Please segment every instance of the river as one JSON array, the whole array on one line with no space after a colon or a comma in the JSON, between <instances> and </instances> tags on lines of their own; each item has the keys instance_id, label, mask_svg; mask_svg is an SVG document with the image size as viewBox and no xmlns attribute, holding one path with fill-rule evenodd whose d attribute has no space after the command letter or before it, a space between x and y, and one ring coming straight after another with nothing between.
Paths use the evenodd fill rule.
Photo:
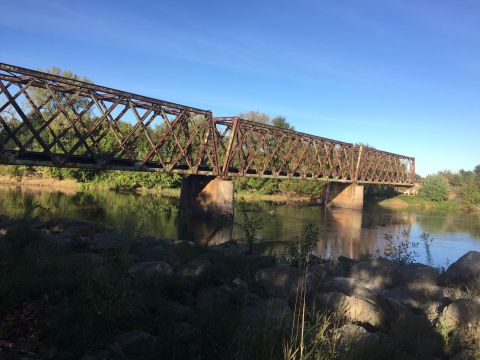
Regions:
<instances>
[{"instance_id":1,"label":"river","mask_svg":"<svg viewBox=\"0 0 480 360\"><path fill-rule=\"evenodd\" d=\"M391 210L375 205L366 205L363 211L356 211L337 209L326 209L318 205L305 205L283 204L262 201L247 205L248 208L255 208L255 215L262 219L263 227L258 233L258 243L273 251L282 251L285 245L299 238L307 224L313 224L318 227L318 243L315 251L316 255L325 257L345 255L356 259L363 254L383 254L385 248L388 244L387 234L396 242L403 238L402 233L406 231L410 242L419 244L414 250L418 254L417 261L445 267L470 250L480 251L480 214L445 214L406 210ZM11 216L19 216L25 207L25 203L34 202L49 210L48 216L57 217L68 217L95 221L123 232L133 239L149 235L194 240L203 244L210 243L219 243L232 239L240 241L244 238L241 227L230 222L210 221L180 221L178 217L177 198L156 195L142 195L131 193L118 193L109 191L53 192L40 187L36 188L26 188L1 186L0 191L0 214ZM434 240L428 245L421 238L422 233L426 233ZM237 207L235 223L241 222L242 217Z\"/></svg>"}]
</instances>

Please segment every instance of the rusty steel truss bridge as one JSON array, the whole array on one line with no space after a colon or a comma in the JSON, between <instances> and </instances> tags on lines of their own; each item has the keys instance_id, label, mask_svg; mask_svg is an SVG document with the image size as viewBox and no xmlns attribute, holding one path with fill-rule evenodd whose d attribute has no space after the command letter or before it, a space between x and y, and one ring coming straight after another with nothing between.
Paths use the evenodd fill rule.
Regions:
<instances>
[{"instance_id":1,"label":"rusty steel truss bridge","mask_svg":"<svg viewBox=\"0 0 480 360\"><path fill-rule=\"evenodd\" d=\"M415 159L371 148L271 126L236 117L216 118L208 111L143 96L82 81L0 63L0 163L7 164L116 170L153 171L184 174L229 177L250 177L321 180L331 182L367 184L385 184L399 186L413 186L415 178Z\"/></svg>"}]
</instances>

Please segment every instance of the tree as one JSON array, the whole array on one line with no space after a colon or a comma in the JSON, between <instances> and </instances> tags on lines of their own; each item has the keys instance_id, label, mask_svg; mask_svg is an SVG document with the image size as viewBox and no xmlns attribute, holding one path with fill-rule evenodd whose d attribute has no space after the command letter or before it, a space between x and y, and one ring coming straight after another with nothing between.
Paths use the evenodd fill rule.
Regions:
<instances>
[{"instance_id":1,"label":"tree","mask_svg":"<svg viewBox=\"0 0 480 360\"><path fill-rule=\"evenodd\" d=\"M277 116L271 120L271 124L276 127L283 129L291 130L295 130L293 126L287 121L285 117L281 116Z\"/></svg>"},{"instance_id":2,"label":"tree","mask_svg":"<svg viewBox=\"0 0 480 360\"><path fill-rule=\"evenodd\" d=\"M448 180L444 177L440 175L430 175L425 178L423 182L422 186L419 190L419 196L429 200L437 202L444 201L448 199L449 185Z\"/></svg>"},{"instance_id":3,"label":"tree","mask_svg":"<svg viewBox=\"0 0 480 360\"><path fill-rule=\"evenodd\" d=\"M474 172L476 175L476 177L480 179L480 164L478 165L474 168Z\"/></svg>"},{"instance_id":4,"label":"tree","mask_svg":"<svg viewBox=\"0 0 480 360\"><path fill-rule=\"evenodd\" d=\"M270 120L270 116L264 113L257 111L248 111L250 112L240 113L238 116L241 118L248 120L265 124L270 124L271 118Z\"/></svg>"}]
</instances>

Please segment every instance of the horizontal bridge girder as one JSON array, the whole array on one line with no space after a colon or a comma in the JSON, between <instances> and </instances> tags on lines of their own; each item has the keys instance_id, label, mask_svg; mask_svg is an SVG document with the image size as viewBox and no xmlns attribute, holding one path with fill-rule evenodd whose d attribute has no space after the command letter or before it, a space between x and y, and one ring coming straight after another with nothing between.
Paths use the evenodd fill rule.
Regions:
<instances>
[{"instance_id":1,"label":"horizontal bridge girder","mask_svg":"<svg viewBox=\"0 0 480 360\"><path fill-rule=\"evenodd\" d=\"M370 148L250 121L236 117L226 118L213 118L211 112L72 79L0 63L0 163L113 170L156 171L185 174L231 177L249 177L318 180L332 182L412 186L415 178L415 159Z\"/></svg>"}]
</instances>

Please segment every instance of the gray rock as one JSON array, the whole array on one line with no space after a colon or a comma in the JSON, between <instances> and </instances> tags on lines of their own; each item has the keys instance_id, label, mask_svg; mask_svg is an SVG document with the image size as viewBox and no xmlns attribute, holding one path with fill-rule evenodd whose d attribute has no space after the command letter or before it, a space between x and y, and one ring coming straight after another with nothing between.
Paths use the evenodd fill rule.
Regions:
<instances>
[{"instance_id":1,"label":"gray rock","mask_svg":"<svg viewBox=\"0 0 480 360\"><path fill-rule=\"evenodd\" d=\"M474 251L470 251L461 257L448 268L443 277L444 280L447 285L452 286L480 287L480 252Z\"/></svg>"},{"instance_id":2,"label":"gray rock","mask_svg":"<svg viewBox=\"0 0 480 360\"><path fill-rule=\"evenodd\" d=\"M255 275L255 279L259 285L263 288L268 295L276 297L289 298L293 295L294 297L299 288L299 279L302 278L302 271L285 264L276 266L259 270Z\"/></svg>"},{"instance_id":3,"label":"gray rock","mask_svg":"<svg viewBox=\"0 0 480 360\"><path fill-rule=\"evenodd\" d=\"M478 358L474 353L472 350L463 350L451 357L450 360L478 360Z\"/></svg>"},{"instance_id":4,"label":"gray rock","mask_svg":"<svg viewBox=\"0 0 480 360\"><path fill-rule=\"evenodd\" d=\"M100 255L92 253L78 253L70 255L72 256L72 261L76 263L86 265L84 264L98 266L102 265L106 262L104 257Z\"/></svg>"},{"instance_id":5,"label":"gray rock","mask_svg":"<svg viewBox=\"0 0 480 360\"><path fill-rule=\"evenodd\" d=\"M157 275L170 275L174 273L171 267L168 263L161 261L148 261L146 262L142 262L138 263L129 269L129 274L133 277L137 279L150 279Z\"/></svg>"},{"instance_id":6,"label":"gray rock","mask_svg":"<svg viewBox=\"0 0 480 360\"><path fill-rule=\"evenodd\" d=\"M52 220L45 223L44 227L51 232L56 233L76 233L85 236L90 237L99 232L105 231L105 227L97 223L90 221L75 219L62 218L52 219Z\"/></svg>"},{"instance_id":7,"label":"gray rock","mask_svg":"<svg viewBox=\"0 0 480 360\"><path fill-rule=\"evenodd\" d=\"M413 285L417 286L422 285L432 285L437 286L440 280L440 275L437 269L431 267L423 264L417 263L407 264L402 265L399 269L399 275L398 277L399 285L407 287Z\"/></svg>"},{"instance_id":8,"label":"gray rock","mask_svg":"<svg viewBox=\"0 0 480 360\"><path fill-rule=\"evenodd\" d=\"M353 324L346 324L341 327L335 332L334 339L336 342L339 352L345 353L358 352L362 352L367 350L372 347L376 346L379 342L380 338L378 334L369 332L364 328L360 326Z\"/></svg>"},{"instance_id":9,"label":"gray rock","mask_svg":"<svg viewBox=\"0 0 480 360\"><path fill-rule=\"evenodd\" d=\"M151 246L158 245L168 246L172 244L174 241L173 239L164 237L145 236L138 239L138 242L142 244L147 244Z\"/></svg>"},{"instance_id":10,"label":"gray rock","mask_svg":"<svg viewBox=\"0 0 480 360\"><path fill-rule=\"evenodd\" d=\"M161 261L166 262L172 266L178 266L181 262L179 258L169 249L164 245L155 245L157 246L150 247L143 250L140 255L143 261Z\"/></svg>"},{"instance_id":11,"label":"gray rock","mask_svg":"<svg viewBox=\"0 0 480 360\"><path fill-rule=\"evenodd\" d=\"M207 250L214 252L220 253L224 255L243 255L248 254L249 250L248 246L244 244L240 244L235 241L231 240L220 244L216 244L208 247Z\"/></svg>"},{"instance_id":12,"label":"gray rock","mask_svg":"<svg viewBox=\"0 0 480 360\"><path fill-rule=\"evenodd\" d=\"M377 302L377 297L376 293L369 289L361 285L363 283L358 283L355 279L351 278L339 277L333 277L325 282L321 287L322 291L329 292L339 292L349 296L355 296L371 302Z\"/></svg>"},{"instance_id":13,"label":"gray rock","mask_svg":"<svg viewBox=\"0 0 480 360\"><path fill-rule=\"evenodd\" d=\"M426 316L429 321L433 324L437 322L437 320L446 304L442 302L436 301L427 301L423 303L420 303L420 307Z\"/></svg>"},{"instance_id":14,"label":"gray rock","mask_svg":"<svg viewBox=\"0 0 480 360\"><path fill-rule=\"evenodd\" d=\"M197 329L192 325L186 322L179 322L174 325L173 330L173 335L176 340L185 341L190 341L195 337L197 333Z\"/></svg>"},{"instance_id":15,"label":"gray rock","mask_svg":"<svg viewBox=\"0 0 480 360\"><path fill-rule=\"evenodd\" d=\"M149 334L139 330L138 330L120 335L116 337L116 344L118 344L124 354L128 356L150 356L154 354L156 350L157 338Z\"/></svg>"},{"instance_id":16,"label":"gray rock","mask_svg":"<svg viewBox=\"0 0 480 360\"><path fill-rule=\"evenodd\" d=\"M241 279L237 277L231 282L237 287L243 289L248 289L248 283L242 279Z\"/></svg>"},{"instance_id":17,"label":"gray rock","mask_svg":"<svg viewBox=\"0 0 480 360\"><path fill-rule=\"evenodd\" d=\"M384 258L372 259L374 260L360 261L351 268L349 276L362 283L363 286L372 289L378 290L378 289L395 287L398 283L399 275L399 264Z\"/></svg>"},{"instance_id":18,"label":"gray rock","mask_svg":"<svg viewBox=\"0 0 480 360\"><path fill-rule=\"evenodd\" d=\"M349 296L339 292L329 292L325 293L321 293L317 294L316 299L318 305L333 309L345 315L347 319L353 322L369 325L376 328L381 328L385 326L384 313L380 305L375 302L364 299L354 296Z\"/></svg>"},{"instance_id":19,"label":"gray rock","mask_svg":"<svg viewBox=\"0 0 480 360\"><path fill-rule=\"evenodd\" d=\"M119 249L126 241L126 239L121 233L117 232L103 231L104 232L95 233L91 239L89 243L89 249L94 252L102 252L106 251Z\"/></svg>"},{"instance_id":20,"label":"gray rock","mask_svg":"<svg viewBox=\"0 0 480 360\"><path fill-rule=\"evenodd\" d=\"M252 271L256 271L260 269L265 268L272 267L276 265L276 259L274 256L256 255L248 255L245 259L250 270Z\"/></svg>"},{"instance_id":21,"label":"gray rock","mask_svg":"<svg viewBox=\"0 0 480 360\"><path fill-rule=\"evenodd\" d=\"M339 256L337 260L345 270L348 273L355 264L356 263L354 259L349 258L345 256Z\"/></svg>"},{"instance_id":22,"label":"gray rock","mask_svg":"<svg viewBox=\"0 0 480 360\"><path fill-rule=\"evenodd\" d=\"M180 275L191 278L196 282L203 282L207 281L210 274L212 268L212 264L209 260L201 259L195 259L178 268L180 269L176 272Z\"/></svg>"},{"instance_id":23,"label":"gray rock","mask_svg":"<svg viewBox=\"0 0 480 360\"><path fill-rule=\"evenodd\" d=\"M461 299L453 302L444 309L439 319L439 322L444 329L448 331L455 330L468 330L468 332L472 331L476 332L479 340L480 340L480 304L472 300L466 299Z\"/></svg>"},{"instance_id":24,"label":"gray rock","mask_svg":"<svg viewBox=\"0 0 480 360\"><path fill-rule=\"evenodd\" d=\"M188 319L192 314L193 316L193 311L190 307L183 305L180 303L176 301L169 301L168 304L169 309L171 310L177 320L184 321Z\"/></svg>"},{"instance_id":25,"label":"gray rock","mask_svg":"<svg viewBox=\"0 0 480 360\"><path fill-rule=\"evenodd\" d=\"M197 299L196 304L198 311L209 312L214 312L218 309L224 309L232 305L230 294L228 290L217 287L212 287L208 288L201 289L198 295Z\"/></svg>"},{"instance_id":26,"label":"gray rock","mask_svg":"<svg viewBox=\"0 0 480 360\"><path fill-rule=\"evenodd\" d=\"M406 292L413 298L419 302L424 303L430 301L442 302L446 305L454 300L459 299L465 297L464 292L459 289L453 288L444 287L436 285L428 284L417 284L411 283L408 287L404 287L405 292Z\"/></svg>"},{"instance_id":27,"label":"gray rock","mask_svg":"<svg viewBox=\"0 0 480 360\"><path fill-rule=\"evenodd\" d=\"M294 299L305 289L308 297L319 288L322 281L323 281L322 277L318 271L309 272L306 275L304 271L285 264L282 264L277 266L259 270L255 276L257 282L265 291L269 295L275 297L280 297L288 299Z\"/></svg>"},{"instance_id":28,"label":"gray rock","mask_svg":"<svg viewBox=\"0 0 480 360\"><path fill-rule=\"evenodd\" d=\"M292 323L293 315L288 303L284 299L276 298L268 299L268 300L261 298L256 298L244 308L242 320L244 326L251 330L258 331L267 328L286 330L290 328Z\"/></svg>"},{"instance_id":29,"label":"gray rock","mask_svg":"<svg viewBox=\"0 0 480 360\"><path fill-rule=\"evenodd\" d=\"M420 306L419 302L418 302L407 294L403 289L399 287L395 287L395 288L384 290L381 294L384 298L395 301L405 306L407 306L411 308L419 308Z\"/></svg>"}]
</instances>

